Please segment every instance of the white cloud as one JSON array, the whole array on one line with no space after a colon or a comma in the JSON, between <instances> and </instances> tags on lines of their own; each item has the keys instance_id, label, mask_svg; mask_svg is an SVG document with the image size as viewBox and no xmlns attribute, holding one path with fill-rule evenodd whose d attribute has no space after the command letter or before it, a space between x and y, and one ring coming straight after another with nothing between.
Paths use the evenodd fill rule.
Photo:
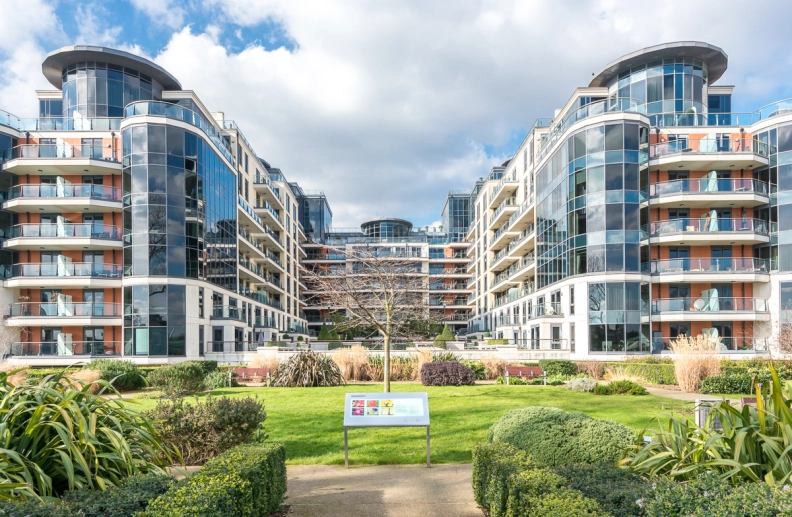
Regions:
<instances>
[{"instance_id":1,"label":"white cloud","mask_svg":"<svg viewBox=\"0 0 792 517\"><path fill-rule=\"evenodd\" d=\"M504 149L515 135L565 103L575 87L587 85L591 75L621 55L646 46L677 40L702 40L720 46L729 54L730 68L719 84L736 84L734 110L750 110L763 102L792 95L792 63L787 51L792 35L784 25L792 12L792 4L756 2L746 9L744 1L724 0L718 3L715 18L712 3L670 0L660 9L647 10L645 4L612 0L535 2L515 0L463 1L350 2L335 0L308 3L289 0L195 0L179 3L174 0L133 0L138 9L176 29L164 50L152 50L155 60L176 76L185 88L195 90L209 108L237 121L259 154L307 189L323 189L329 197L337 226L355 226L365 219L381 215L410 218L420 227L438 219L448 189L467 188L506 156L486 156L485 147ZM286 36L296 44L293 53L282 47L270 51L252 44L238 52L230 52L223 44L237 45L241 34L272 44L272 33L255 34L263 22L280 24ZM23 43L29 36L9 23L17 39L0 33L0 50L4 39ZM20 72L11 82L15 96L25 81L34 81ZM0 107L20 104L0 89ZM20 64L34 60L35 55L19 53ZM748 36L738 27L761 27ZM108 20L108 26L121 24L121 20ZM195 9L204 10L198 19Z\"/></svg>"},{"instance_id":2,"label":"white cloud","mask_svg":"<svg viewBox=\"0 0 792 517\"><path fill-rule=\"evenodd\" d=\"M117 25L107 26L107 22L113 19L107 9L98 2L79 5L74 16L79 31L75 39L74 44L90 45L111 47L118 45L118 37L122 31L122 27Z\"/></svg>"},{"instance_id":3,"label":"white cloud","mask_svg":"<svg viewBox=\"0 0 792 517\"><path fill-rule=\"evenodd\" d=\"M156 25L168 27L174 29L178 29L183 26L186 13L185 9L171 0L130 0L135 8L145 13Z\"/></svg>"}]
</instances>

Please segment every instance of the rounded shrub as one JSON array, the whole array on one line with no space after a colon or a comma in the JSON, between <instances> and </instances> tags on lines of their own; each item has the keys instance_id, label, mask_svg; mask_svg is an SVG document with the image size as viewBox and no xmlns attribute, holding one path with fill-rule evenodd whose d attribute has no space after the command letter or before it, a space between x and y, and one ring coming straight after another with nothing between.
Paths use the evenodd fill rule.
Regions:
<instances>
[{"instance_id":1,"label":"rounded shrub","mask_svg":"<svg viewBox=\"0 0 792 517\"><path fill-rule=\"evenodd\" d=\"M535 407L510 410L489 429L488 438L489 443L509 443L527 452L530 456L532 461L541 466L558 466L573 463L593 464L599 462L614 463L622 457L626 447L635 441L634 433L624 425L608 420L593 418L579 412L567 412L557 408Z\"/></svg>"},{"instance_id":2,"label":"rounded shrub","mask_svg":"<svg viewBox=\"0 0 792 517\"><path fill-rule=\"evenodd\" d=\"M420 373L421 381L424 386L451 386L474 385L476 376L472 369L458 362L452 361L448 362L442 362L424 363L421 367Z\"/></svg>"},{"instance_id":3,"label":"rounded shrub","mask_svg":"<svg viewBox=\"0 0 792 517\"><path fill-rule=\"evenodd\" d=\"M88 364L87 368L91 370L96 370L100 372L101 379L109 382L117 391L128 391L140 389L144 387L146 382L138 366L132 362L118 359L94 359Z\"/></svg>"},{"instance_id":4,"label":"rounded shrub","mask_svg":"<svg viewBox=\"0 0 792 517\"><path fill-rule=\"evenodd\" d=\"M575 378L567 383L566 388L569 390L581 392L593 392L596 387L598 383L592 379L588 378Z\"/></svg>"},{"instance_id":5,"label":"rounded shrub","mask_svg":"<svg viewBox=\"0 0 792 517\"><path fill-rule=\"evenodd\" d=\"M174 395L187 395L196 393L206 389L205 380L205 373L204 366L195 361L184 361L186 362L172 364L155 370L150 373L148 377L149 381L153 387L161 389L164 394L169 396Z\"/></svg>"}]
</instances>

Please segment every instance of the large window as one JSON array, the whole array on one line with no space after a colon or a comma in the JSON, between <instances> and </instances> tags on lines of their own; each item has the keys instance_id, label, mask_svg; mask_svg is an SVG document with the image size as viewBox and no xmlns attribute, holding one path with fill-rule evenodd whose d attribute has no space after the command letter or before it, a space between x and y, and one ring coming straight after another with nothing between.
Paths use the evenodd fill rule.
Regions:
<instances>
[{"instance_id":1,"label":"large window","mask_svg":"<svg viewBox=\"0 0 792 517\"><path fill-rule=\"evenodd\" d=\"M185 308L185 285L150 284L146 285L124 287L124 355L175 356L182 356L186 355L185 340L186 313Z\"/></svg>"},{"instance_id":2,"label":"large window","mask_svg":"<svg viewBox=\"0 0 792 517\"><path fill-rule=\"evenodd\" d=\"M648 289L642 289L640 282L605 282L588 284L589 296L589 352L642 353L649 353L649 326L641 323L641 315L646 312L648 301Z\"/></svg>"}]
</instances>

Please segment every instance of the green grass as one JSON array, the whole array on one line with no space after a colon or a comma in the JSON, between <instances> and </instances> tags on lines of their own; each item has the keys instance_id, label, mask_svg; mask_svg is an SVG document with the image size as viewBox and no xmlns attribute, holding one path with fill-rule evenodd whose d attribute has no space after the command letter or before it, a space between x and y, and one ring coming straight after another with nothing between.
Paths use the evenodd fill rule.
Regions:
<instances>
[{"instance_id":1,"label":"green grass","mask_svg":"<svg viewBox=\"0 0 792 517\"><path fill-rule=\"evenodd\" d=\"M485 442L488 428L509 409L538 405L584 412L594 417L611 419L623 423L639 433L655 417L665 413L692 407L692 403L656 396L597 396L587 393L572 392L561 387L483 385L459 387L427 387L417 384L395 384L393 392L428 392L431 423L431 441L432 463L470 463L473 444ZM268 414L265 426L271 440L285 443L289 464L343 464L343 409L346 392L382 392L381 384L356 384L338 388L232 388L216 390L212 394L234 397L258 396L264 400ZM413 464L425 462L425 428L362 428L349 430L350 464ZM150 398L130 399L141 410L154 407L157 400Z\"/></svg>"}]
</instances>

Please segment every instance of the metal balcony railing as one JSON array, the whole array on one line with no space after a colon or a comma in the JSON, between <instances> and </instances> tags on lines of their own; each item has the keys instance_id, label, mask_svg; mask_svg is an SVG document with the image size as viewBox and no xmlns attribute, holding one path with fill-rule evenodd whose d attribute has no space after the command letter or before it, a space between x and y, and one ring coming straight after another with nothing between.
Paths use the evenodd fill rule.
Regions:
<instances>
[{"instance_id":1,"label":"metal balcony railing","mask_svg":"<svg viewBox=\"0 0 792 517\"><path fill-rule=\"evenodd\" d=\"M119 161L118 151L111 147L87 145L73 145L65 143L57 144L23 144L3 151L0 156L3 162L16 159L66 159L77 158L101 160L115 162Z\"/></svg>"},{"instance_id":2,"label":"metal balcony railing","mask_svg":"<svg viewBox=\"0 0 792 517\"><path fill-rule=\"evenodd\" d=\"M724 353L733 352L766 352L768 349L768 343L767 339L750 337L721 337L719 339L720 347L719 351ZM678 338L676 337L662 336L662 337L652 337L652 347L654 352L665 351L671 352L670 342Z\"/></svg>"},{"instance_id":3,"label":"metal balcony railing","mask_svg":"<svg viewBox=\"0 0 792 517\"><path fill-rule=\"evenodd\" d=\"M770 259L762 259L750 257L720 258L717 258L683 258L656 260L642 264L642 271L655 275L672 274L685 272L702 273L770 273L771 263Z\"/></svg>"},{"instance_id":4,"label":"metal balcony railing","mask_svg":"<svg viewBox=\"0 0 792 517\"><path fill-rule=\"evenodd\" d=\"M43 223L39 224L20 224L0 231L0 237L9 238L37 237L52 238L86 238L116 240L121 240L121 233L118 227L101 224L91 223Z\"/></svg>"},{"instance_id":5,"label":"metal balcony railing","mask_svg":"<svg viewBox=\"0 0 792 517\"><path fill-rule=\"evenodd\" d=\"M18 264L10 266L0 266L0 275L4 278L33 277L83 277L106 278L122 278L122 266L91 263L80 263L66 262L64 263L36 263Z\"/></svg>"},{"instance_id":6,"label":"metal balcony railing","mask_svg":"<svg viewBox=\"0 0 792 517\"><path fill-rule=\"evenodd\" d=\"M690 193L697 194L710 194L717 195L725 193L753 193L768 196L769 192L768 183L750 178L724 179L704 177L696 179L685 179L649 184L649 194L651 198Z\"/></svg>"},{"instance_id":7,"label":"metal balcony railing","mask_svg":"<svg viewBox=\"0 0 792 517\"><path fill-rule=\"evenodd\" d=\"M122 192L120 188L110 187L101 185L87 184L69 184L65 185L47 184L33 184L31 185L18 185L13 187L0 195L4 201L17 199L66 198L86 198L99 200L120 202L122 199Z\"/></svg>"},{"instance_id":8,"label":"metal balcony railing","mask_svg":"<svg viewBox=\"0 0 792 517\"><path fill-rule=\"evenodd\" d=\"M766 221L760 219L740 218L717 218L706 217L698 219L684 218L669 220L663 220L650 223L649 228L649 233L651 237L674 234L687 233L700 233L735 232L753 233L763 235L768 235L768 225Z\"/></svg>"},{"instance_id":9,"label":"metal balcony railing","mask_svg":"<svg viewBox=\"0 0 792 517\"><path fill-rule=\"evenodd\" d=\"M692 138L687 138L651 145L649 149L649 155L651 159L680 153L701 154L728 153L751 153L767 157L769 153L768 144L754 140L750 137L738 138L723 138L705 137L700 139Z\"/></svg>"},{"instance_id":10,"label":"metal balcony railing","mask_svg":"<svg viewBox=\"0 0 792 517\"><path fill-rule=\"evenodd\" d=\"M257 342L247 341L209 341L207 344L209 350L213 353L230 353L235 352L256 351L259 345Z\"/></svg>"},{"instance_id":11,"label":"metal balcony railing","mask_svg":"<svg viewBox=\"0 0 792 517\"><path fill-rule=\"evenodd\" d=\"M11 345L10 354L13 356L68 356L79 355L102 356L120 356L122 351L122 346L121 342L96 340L96 341L32 342L16 342Z\"/></svg>"}]
</instances>

